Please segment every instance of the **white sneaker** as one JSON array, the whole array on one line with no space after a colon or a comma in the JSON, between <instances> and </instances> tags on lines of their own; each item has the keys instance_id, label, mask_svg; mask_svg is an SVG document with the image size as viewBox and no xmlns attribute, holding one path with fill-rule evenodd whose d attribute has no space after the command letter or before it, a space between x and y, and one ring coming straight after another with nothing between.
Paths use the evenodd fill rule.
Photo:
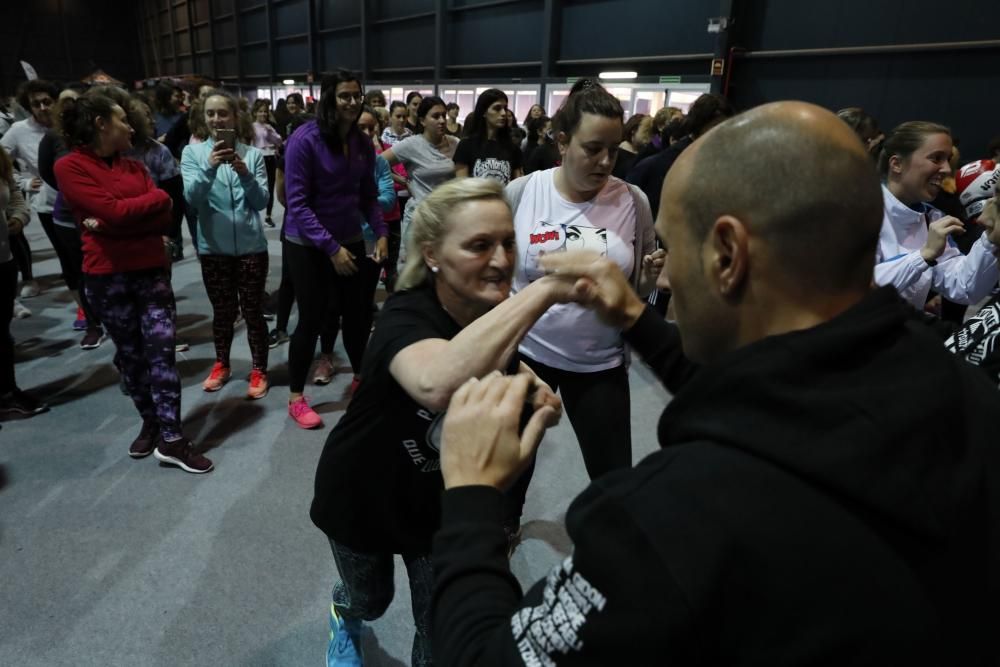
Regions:
<instances>
[{"instance_id":1,"label":"white sneaker","mask_svg":"<svg viewBox=\"0 0 1000 667\"><path fill-rule=\"evenodd\" d=\"M38 296L41 291L37 282L33 280L25 281L20 292L20 298L32 298Z\"/></svg>"},{"instance_id":2,"label":"white sneaker","mask_svg":"<svg viewBox=\"0 0 1000 667\"><path fill-rule=\"evenodd\" d=\"M20 303L19 299L15 299L14 302L13 313L13 317L17 319L23 319L32 316L32 311Z\"/></svg>"}]
</instances>

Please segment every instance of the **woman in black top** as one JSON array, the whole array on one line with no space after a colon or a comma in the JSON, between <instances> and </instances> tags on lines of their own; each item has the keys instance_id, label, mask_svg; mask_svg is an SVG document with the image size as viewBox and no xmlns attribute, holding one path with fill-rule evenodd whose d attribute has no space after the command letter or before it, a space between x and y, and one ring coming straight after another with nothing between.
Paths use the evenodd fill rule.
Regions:
<instances>
[{"instance_id":1,"label":"woman in black top","mask_svg":"<svg viewBox=\"0 0 1000 667\"><path fill-rule=\"evenodd\" d=\"M542 144L547 132L551 131L551 119L544 115L537 118L532 118L527 122L525 126L527 133L525 141L525 145L522 152L525 173L531 173L527 167L532 154Z\"/></svg>"},{"instance_id":2,"label":"woman in black top","mask_svg":"<svg viewBox=\"0 0 1000 667\"><path fill-rule=\"evenodd\" d=\"M540 171L553 168L561 164L561 155L553 137L551 128L552 122L550 118L544 116L534 120L528 125L529 133L528 141L531 142L533 137L537 143L524 158L524 171L526 175L536 171Z\"/></svg>"},{"instance_id":3,"label":"woman in black top","mask_svg":"<svg viewBox=\"0 0 1000 667\"><path fill-rule=\"evenodd\" d=\"M446 105L447 120L446 121L446 134L458 137L462 137L463 133L463 125L457 121L457 119L460 109L459 104L452 102Z\"/></svg>"},{"instance_id":4,"label":"woman in black top","mask_svg":"<svg viewBox=\"0 0 1000 667\"><path fill-rule=\"evenodd\" d=\"M418 205L408 237L407 260L392 294L381 311L363 361L363 381L341 420L329 435L318 465L311 519L329 538L340 576L332 595L329 664L358 664L362 621L380 618L393 598L393 556L401 553L408 572L416 631L411 664L431 664L429 625L432 573L429 555L432 537L440 523L440 498L443 487L439 461L440 425L452 394L469 379L500 371L531 372L516 360L517 344L538 318L554 303L568 301L573 295L572 284L547 275L508 300L515 261L515 235L511 212L499 182L483 179L457 179L439 186ZM535 388L532 408L561 405L548 387L532 376Z\"/></svg>"},{"instance_id":5,"label":"woman in black top","mask_svg":"<svg viewBox=\"0 0 1000 667\"><path fill-rule=\"evenodd\" d=\"M507 96L499 89L488 89L480 95L466 130L466 137L459 143L454 156L457 177L482 177L497 180L505 185L523 174L520 148L511 140Z\"/></svg>"},{"instance_id":6,"label":"woman in black top","mask_svg":"<svg viewBox=\"0 0 1000 667\"><path fill-rule=\"evenodd\" d=\"M418 111L423 98L419 92L412 91L406 95L406 103L409 116L406 122L405 126L412 134L421 134L423 130L419 118Z\"/></svg>"}]
</instances>

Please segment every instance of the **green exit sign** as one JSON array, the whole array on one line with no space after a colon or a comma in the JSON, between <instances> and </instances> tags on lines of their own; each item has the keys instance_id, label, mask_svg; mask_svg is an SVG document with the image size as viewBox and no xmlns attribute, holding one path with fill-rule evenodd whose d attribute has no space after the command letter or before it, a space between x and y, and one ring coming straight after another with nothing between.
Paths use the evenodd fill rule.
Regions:
<instances>
[{"instance_id":1,"label":"green exit sign","mask_svg":"<svg viewBox=\"0 0 1000 667\"><path fill-rule=\"evenodd\" d=\"M660 76L659 79L659 83L663 84L674 83L681 83L681 76Z\"/></svg>"}]
</instances>

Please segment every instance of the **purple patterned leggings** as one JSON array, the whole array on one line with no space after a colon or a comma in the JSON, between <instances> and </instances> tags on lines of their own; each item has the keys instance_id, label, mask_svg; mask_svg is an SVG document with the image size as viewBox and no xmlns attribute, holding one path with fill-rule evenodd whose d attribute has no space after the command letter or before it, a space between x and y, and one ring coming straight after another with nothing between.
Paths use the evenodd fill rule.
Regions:
<instances>
[{"instance_id":1,"label":"purple patterned leggings","mask_svg":"<svg viewBox=\"0 0 1000 667\"><path fill-rule=\"evenodd\" d=\"M158 420L162 436L168 440L181 437L181 386L175 358L175 325L176 307L169 276L165 269L157 268L104 275L84 275L84 286L86 295L116 347L114 362L122 376L126 388L143 420Z\"/></svg>"}]
</instances>

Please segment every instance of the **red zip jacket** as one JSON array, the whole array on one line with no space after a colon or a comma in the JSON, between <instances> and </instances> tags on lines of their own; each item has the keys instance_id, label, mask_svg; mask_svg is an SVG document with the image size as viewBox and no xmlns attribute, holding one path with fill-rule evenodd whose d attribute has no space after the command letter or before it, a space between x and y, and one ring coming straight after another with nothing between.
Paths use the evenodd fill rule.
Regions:
<instances>
[{"instance_id":1,"label":"red zip jacket","mask_svg":"<svg viewBox=\"0 0 1000 667\"><path fill-rule=\"evenodd\" d=\"M76 148L55 163L55 171L62 195L72 209L76 222L82 227L83 273L100 275L167 266L162 237L170 228L172 203L168 194L156 187L143 163L116 155L110 165L88 148ZM88 230L80 224L87 218L96 218L101 224L97 231Z\"/></svg>"}]
</instances>

